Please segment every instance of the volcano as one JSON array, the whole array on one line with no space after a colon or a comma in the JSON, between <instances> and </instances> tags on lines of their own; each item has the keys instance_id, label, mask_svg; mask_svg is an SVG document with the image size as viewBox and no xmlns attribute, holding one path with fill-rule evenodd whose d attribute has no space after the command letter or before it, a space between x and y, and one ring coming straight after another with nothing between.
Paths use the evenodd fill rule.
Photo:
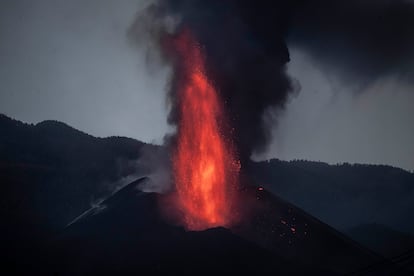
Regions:
<instances>
[{"instance_id":1,"label":"volcano","mask_svg":"<svg viewBox=\"0 0 414 276\"><path fill-rule=\"evenodd\" d=\"M193 272L216 272L249 273L271 272L277 275L404 275L414 275L407 271L406 263L412 255L408 253L389 260L379 257L309 214L315 214L310 207L304 211L291 204L291 199L283 191L284 185L297 186L300 182L295 176L314 185L314 189L305 189L307 198L317 201L324 190L317 186L332 187L331 182L316 172L313 179L308 172L304 175L298 164L282 161L267 163L264 171L262 163L253 163L240 175L241 183L239 193L243 216L239 223L229 228L209 228L199 232L189 231L167 219L160 206L169 209L165 202L166 195L140 192L142 185L154 186L157 181L146 178L135 181L108 197L97 206L86 211L90 203L90 194L99 195L93 185L103 182L98 176L102 174L111 179L115 162L125 155L135 159L137 146L145 146L155 155L157 148L130 139L118 138L97 138L87 135L61 123L45 122L34 126L0 116L0 127L5 135L0 137L4 149L3 160L16 160L8 165L1 166L1 177L4 188L2 213L5 220L1 231L4 275L40 275L119 274ZM356 170L360 178L347 178L340 174L335 176L349 182L355 187L352 191L362 195L365 190L375 192L368 186L364 186L372 176L376 182L378 169L383 173L384 193L393 194L395 187L407 194L405 187L412 183L412 175L401 174L393 168L386 169L365 165L358 168L340 165L351 177ZM85 180L83 167L100 174ZM339 167L324 165L316 168L324 173ZM331 211L340 217L344 213L332 202ZM149 171L141 167L134 175L147 175ZM400 211L405 218L410 218L410 208ZM376 232L366 232L380 245ZM72 143L78 150L74 151L65 147ZM302 165L315 167L314 163L302 161ZM256 173L264 178L248 179L246 175L254 177ZM266 178L266 171L278 176ZM403 201L406 197L401 196L394 199ZM111 164L105 160L115 160ZM132 173L128 169L124 175Z\"/></svg>"},{"instance_id":2,"label":"volcano","mask_svg":"<svg viewBox=\"0 0 414 276\"><path fill-rule=\"evenodd\" d=\"M241 193L246 206L250 206L250 212L240 224L230 229L220 227L207 229L202 231L189 231L168 221L159 207L166 195L141 192L140 187L151 180L147 178L141 178L131 183L70 223L62 233L48 243L42 270L60 274L118 274L143 272L154 273L190 272L194 273L211 272L253 273L270 272L280 275L339 275L359 270L383 260L378 256L347 238L303 211L273 195L260 187L250 186L243 188ZM383 275L376 273L372 275Z\"/></svg>"}]
</instances>

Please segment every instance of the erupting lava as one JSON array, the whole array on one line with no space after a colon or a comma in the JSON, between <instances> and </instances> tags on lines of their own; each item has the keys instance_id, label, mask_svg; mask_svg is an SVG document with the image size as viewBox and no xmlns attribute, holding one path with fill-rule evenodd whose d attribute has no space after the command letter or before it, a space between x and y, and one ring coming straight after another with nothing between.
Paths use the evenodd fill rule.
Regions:
<instances>
[{"instance_id":1,"label":"erupting lava","mask_svg":"<svg viewBox=\"0 0 414 276\"><path fill-rule=\"evenodd\" d=\"M172 46L176 61L176 70L180 70L175 77L175 87L177 95L178 113L177 138L176 147L173 152L173 159L174 179L177 191L179 207L183 213L185 226L191 230L200 230L220 226L229 226L235 220L235 214L233 209L235 188L237 184L240 167L240 163L235 156L226 121L219 95L206 75L204 57L199 45L194 40L189 31L182 31L173 40Z\"/></svg>"}]
</instances>

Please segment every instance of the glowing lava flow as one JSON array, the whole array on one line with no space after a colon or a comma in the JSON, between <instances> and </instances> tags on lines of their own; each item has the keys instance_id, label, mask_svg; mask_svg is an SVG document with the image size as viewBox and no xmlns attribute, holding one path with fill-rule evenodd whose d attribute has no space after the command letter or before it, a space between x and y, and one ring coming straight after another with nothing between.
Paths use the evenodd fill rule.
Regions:
<instances>
[{"instance_id":1,"label":"glowing lava flow","mask_svg":"<svg viewBox=\"0 0 414 276\"><path fill-rule=\"evenodd\" d=\"M188 31L179 34L174 40L173 47L178 59L178 68L180 77L176 79L178 102L177 144L173 154L173 167L179 205L183 213L185 226L191 230L199 230L219 226L230 226L235 216L232 209L234 192L238 179L238 175L240 168L240 163L235 157L234 151L229 139L230 135L229 131L226 132L226 122L219 96L217 92L206 76L204 58L199 45L192 38Z\"/></svg>"}]
</instances>

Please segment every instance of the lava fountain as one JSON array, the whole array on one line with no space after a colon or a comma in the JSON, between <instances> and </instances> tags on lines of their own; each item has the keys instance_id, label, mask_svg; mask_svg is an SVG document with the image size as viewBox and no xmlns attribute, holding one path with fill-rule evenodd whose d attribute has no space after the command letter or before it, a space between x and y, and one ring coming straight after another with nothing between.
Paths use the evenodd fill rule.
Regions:
<instances>
[{"instance_id":1,"label":"lava fountain","mask_svg":"<svg viewBox=\"0 0 414 276\"><path fill-rule=\"evenodd\" d=\"M235 221L237 212L233 209L235 192L237 188L240 163L236 157L235 151L231 139L231 133L224 111L224 105L217 90L207 76L205 66L205 57L200 46L194 39L189 31L182 31L172 39L170 46L175 57L175 71L179 70L174 79L174 87L177 98L177 139L172 154L173 171L177 194L177 204L183 215L183 222L188 230L202 230L208 228L220 226L228 227Z\"/></svg>"}]
</instances>

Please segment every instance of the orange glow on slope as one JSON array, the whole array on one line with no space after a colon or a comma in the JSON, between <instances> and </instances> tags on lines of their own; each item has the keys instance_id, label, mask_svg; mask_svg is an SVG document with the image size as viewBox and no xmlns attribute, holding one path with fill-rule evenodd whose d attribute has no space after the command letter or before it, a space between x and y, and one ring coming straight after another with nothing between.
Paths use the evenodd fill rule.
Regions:
<instances>
[{"instance_id":1,"label":"orange glow on slope","mask_svg":"<svg viewBox=\"0 0 414 276\"><path fill-rule=\"evenodd\" d=\"M218 93L206 77L204 59L200 47L193 39L187 30L181 33L174 39L173 44L174 51L179 59L179 69L182 76L177 82L178 108L177 144L173 154L174 179L176 186L179 206L184 216L184 225L191 230L202 230L208 228L220 226L230 226L234 219L235 215L232 210L234 190L237 184L240 167L240 163L236 158L230 142L225 139L231 133L224 133L226 128L222 105Z\"/></svg>"}]
</instances>

